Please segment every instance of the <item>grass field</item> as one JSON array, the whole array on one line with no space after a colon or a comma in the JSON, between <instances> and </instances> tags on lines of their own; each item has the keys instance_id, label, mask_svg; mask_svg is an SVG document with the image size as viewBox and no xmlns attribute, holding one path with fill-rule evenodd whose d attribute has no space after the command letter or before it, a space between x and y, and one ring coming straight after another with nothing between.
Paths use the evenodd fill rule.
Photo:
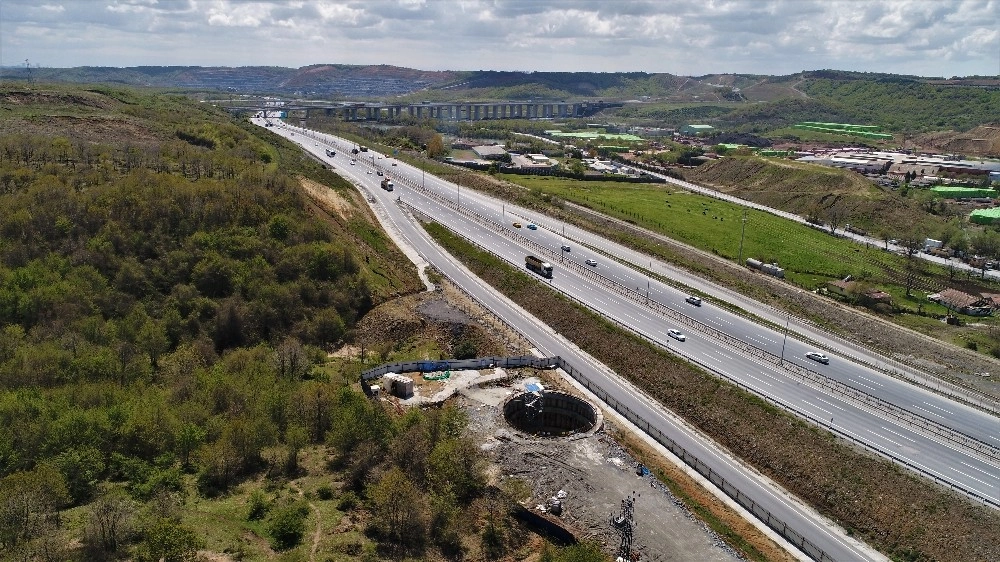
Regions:
<instances>
[{"instance_id":1,"label":"grass field","mask_svg":"<svg viewBox=\"0 0 1000 562\"><path fill-rule=\"evenodd\" d=\"M876 284L890 292L894 277L900 277L906 266L906 259L876 247L867 248L831 236L825 232L751 209L746 212L745 231L742 224L744 207L669 186L650 184L627 184L612 182L581 182L556 178L525 176L505 176L508 180L538 191L609 214L734 261L739 258L742 237L742 257L758 259L767 263L776 262L786 270L786 277L795 284L811 290L823 286L827 281L850 276ZM933 283L930 276L922 276L920 282L926 285Z\"/></svg>"}]
</instances>

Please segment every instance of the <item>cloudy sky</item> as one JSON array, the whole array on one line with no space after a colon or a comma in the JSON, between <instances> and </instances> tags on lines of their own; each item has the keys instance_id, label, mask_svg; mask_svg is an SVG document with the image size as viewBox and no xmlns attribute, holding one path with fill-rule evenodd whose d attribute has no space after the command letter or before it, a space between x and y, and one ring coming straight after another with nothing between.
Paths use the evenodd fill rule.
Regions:
<instances>
[{"instance_id":1,"label":"cloudy sky","mask_svg":"<svg viewBox=\"0 0 1000 562\"><path fill-rule=\"evenodd\" d=\"M313 64L388 64L428 70L637 71L698 75L722 72L780 74L824 68L937 76L1000 75L1000 0L344 0L256 1L234 0L0 0L0 64L50 67L167 65L230 66L259 65L297 67Z\"/></svg>"}]
</instances>

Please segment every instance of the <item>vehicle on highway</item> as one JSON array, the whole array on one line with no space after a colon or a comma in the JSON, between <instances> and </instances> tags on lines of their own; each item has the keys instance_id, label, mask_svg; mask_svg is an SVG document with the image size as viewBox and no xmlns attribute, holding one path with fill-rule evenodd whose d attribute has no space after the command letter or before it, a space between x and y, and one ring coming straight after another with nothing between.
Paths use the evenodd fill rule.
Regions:
<instances>
[{"instance_id":1,"label":"vehicle on highway","mask_svg":"<svg viewBox=\"0 0 1000 562\"><path fill-rule=\"evenodd\" d=\"M683 333L676 329L668 329L668 335L674 339L680 341L685 341L686 337Z\"/></svg>"},{"instance_id":2,"label":"vehicle on highway","mask_svg":"<svg viewBox=\"0 0 1000 562\"><path fill-rule=\"evenodd\" d=\"M326 149L326 155L331 158L336 156L336 152L330 149Z\"/></svg>"},{"instance_id":3,"label":"vehicle on highway","mask_svg":"<svg viewBox=\"0 0 1000 562\"><path fill-rule=\"evenodd\" d=\"M804 355L808 358L823 364L829 364L829 358L825 354L815 351L809 351Z\"/></svg>"},{"instance_id":4,"label":"vehicle on highway","mask_svg":"<svg viewBox=\"0 0 1000 562\"><path fill-rule=\"evenodd\" d=\"M397 166L397 164L394 160L391 165L393 166Z\"/></svg>"},{"instance_id":5,"label":"vehicle on highway","mask_svg":"<svg viewBox=\"0 0 1000 562\"><path fill-rule=\"evenodd\" d=\"M380 170L376 172L378 176L383 176L383 172Z\"/></svg>"},{"instance_id":6,"label":"vehicle on highway","mask_svg":"<svg viewBox=\"0 0 1000 562\"><path fill-rule=\"evenodd\" d=\"M389 178L385 178L380 182L380 187L385 190L390 192L394 190L394 184Z\"/></svg>"},{"instance_id":7,"label":"vehicle on highway","mask_svg":"<svg viewBox=\"0 0 1000 562\"><path fill-rule=\"evenodd\" d=\"M352 165L355 165L356 161L356 160L351 159L353 160L349 163Z\"/></svg>"},{"instance_id":8,"label":"vehicle on highway","mask_svg":"<svg viewBox=\"0 0 1000 562\"><path fill-rule=\"evenodd\" d=\"M586 265L591 266L595 266L597 265L597 261L593 259L586 259L585 261Z\"/></svg>"},{"instance_id":9,"label":"vehicle on highway","mask_svg":"<svg viewBox=\"0 0 1000 562\"><path fill-rule=\"evenodd\" d=\"M523 225L519 222L514 222L513 225L513 227L517 228L521 228L522 226Z\"/></svg>"},{"instance_id":10,"label":"vehicle on highway","mask_svg":"<svg viewBox=\"0 0 1000 562\"><path fill-rule=\"evenodd\" d=\"M571 251L571 247L569 245L565 245L565 244L561 246L561 250L566 252L570 252Z\"/></svg>"},{"instance_id":11,"label":"vehicle on highway","mask_svg":"<svg viewBox=\"0 0 1000 562\"><path fill-rule=\"evenodd\" d=\"M701 306L702 300L701 298L694 296L688 296L685 300L689 303L696 306Z\"/></svg>"},{"instance_id":12,"label":"vehicle on highway","mask_svg":"<svg viewBox=\"0 0 1000 562\"><path fill-rule=\"evenodd\" d=\"M552 265L533 255L528 255L525 259L527 268L544 277L552 279L553 266Z\"/></svg>"},{"instance_id":13,"label":"vehicle on highway","mask_svg":"<svg viewBox=\"0 0 1000 562\"><path fill-rule=\"evenodd\" d=\"M369 169L366 173L369 175L373 174L372 173L371 169L370 171Z\"/></svg>"},{"instance_id":14,"label":"vehicle on highway","mask_svg":"<svg viewBox=\"0 0 1000 562\"><path fill-rule=\"evenodd\" d=\"M529 223L526 227L530 230L537 230L538 226L537 225L533 223Z\"/></svg>"}]
</instances>

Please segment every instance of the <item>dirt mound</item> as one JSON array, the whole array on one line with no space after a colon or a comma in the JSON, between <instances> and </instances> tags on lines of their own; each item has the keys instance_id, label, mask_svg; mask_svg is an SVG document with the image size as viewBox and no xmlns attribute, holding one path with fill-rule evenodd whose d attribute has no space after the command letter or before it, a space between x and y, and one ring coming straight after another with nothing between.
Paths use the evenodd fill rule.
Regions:
<instances>
[{"instance_id":1,"label":"dirt mound","mask_svg":"<svg viewBox=\"0 0 1000 562\"><path fill-rule=\"evenodd\" d=\"M930 133L916 137L913 141L916 145L926 149L975 156L1000 157L1000 123L991 123L993 124L982 125L969 131L960 133L952 131Z\"/></svg>"}]
</instances>

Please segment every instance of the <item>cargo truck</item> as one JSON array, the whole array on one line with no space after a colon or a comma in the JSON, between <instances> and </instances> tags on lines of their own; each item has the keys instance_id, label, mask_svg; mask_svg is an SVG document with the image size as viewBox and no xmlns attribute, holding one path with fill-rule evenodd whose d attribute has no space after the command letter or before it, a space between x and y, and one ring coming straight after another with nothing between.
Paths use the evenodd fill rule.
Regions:
<instances>
[{"instance_id":1,"label":"cargo truck","mask_svg":"<svg viewBox=\"0 0 1000 562\"><path fill-rule=\"evenodd\" d=\"M525 257L526 263L526 267L530 270L546 278L552 278L553 268L551 264L542 260L535 256L529 255Z\"/></svg>"},{"instance_id":2,"label":"cargo truck","mask_svg":"<svg viewBox=\"0 0 1000 562\"><path fill-rule=\"evenodd\" d=\"M384 178L381 182L381 188L385 190L390 192L394 190L394 183L388 178Z\"/></svg>"}]
</instances>

